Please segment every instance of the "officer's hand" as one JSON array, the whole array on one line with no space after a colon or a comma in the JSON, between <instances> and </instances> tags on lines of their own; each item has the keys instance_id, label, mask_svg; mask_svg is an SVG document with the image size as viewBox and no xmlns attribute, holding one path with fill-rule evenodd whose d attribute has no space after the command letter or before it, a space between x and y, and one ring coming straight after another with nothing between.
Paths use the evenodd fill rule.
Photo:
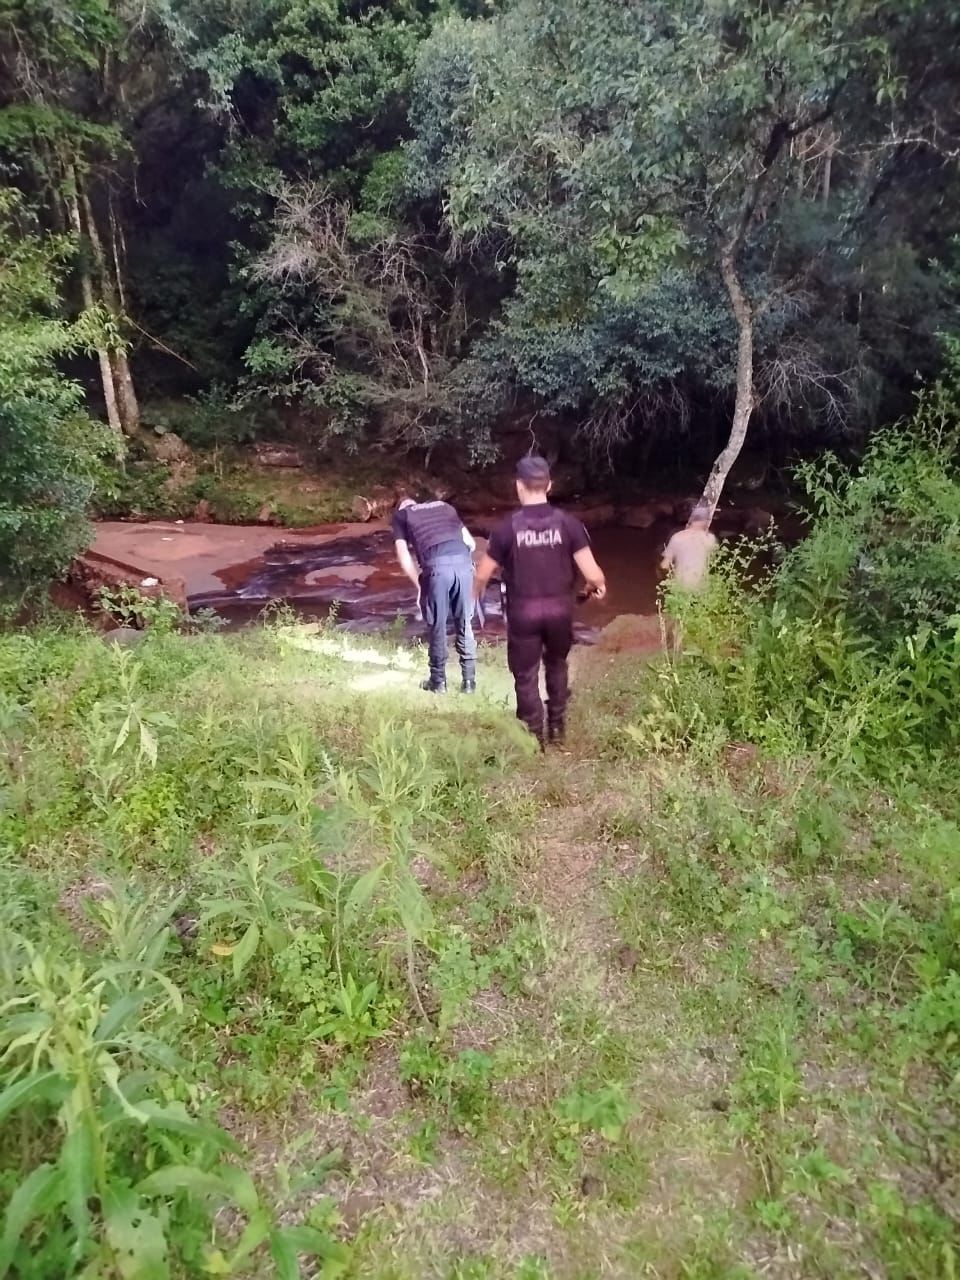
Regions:
<instances>
[{"instance_id":1,"label":"officer's hand","mask_svg":"<svg viewBox=\"0 0 960 1280\"><path fill-rule=\"evenodd\" d=\"M607 591L606 584L602 582L602 584L593 588L592 593L593 596L596 600L601 601L605 598Z\"/></svg>"}]
</instances>

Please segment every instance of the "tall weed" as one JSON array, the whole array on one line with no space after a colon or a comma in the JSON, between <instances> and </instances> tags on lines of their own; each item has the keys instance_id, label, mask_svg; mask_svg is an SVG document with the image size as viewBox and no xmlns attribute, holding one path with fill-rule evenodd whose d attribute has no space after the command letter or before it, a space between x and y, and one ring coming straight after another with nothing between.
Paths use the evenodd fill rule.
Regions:
<instances>
[{"instance_id":1,"label":"tall weed","mask_svg":"<svg viewBox=\"0 0 960 1280\"><path fill-rule=\"evenodd\" d=\"M957 430L927 429L923 404L914 423L880 434L855 474L830 458L802 472L815 515L810 533L765 579L751 582L744 548L719 554L706 592L682 601L667 597L682 636L682 651L653 666L640 714L625 729L628 739L644 749L700 749L714 755L725 740L748 740L778 757L809 753L857 776L899 776L954 757L960 742L960 724L953 710L960 698L960 476L956 463Z\"/></svg>"}]
</instances>

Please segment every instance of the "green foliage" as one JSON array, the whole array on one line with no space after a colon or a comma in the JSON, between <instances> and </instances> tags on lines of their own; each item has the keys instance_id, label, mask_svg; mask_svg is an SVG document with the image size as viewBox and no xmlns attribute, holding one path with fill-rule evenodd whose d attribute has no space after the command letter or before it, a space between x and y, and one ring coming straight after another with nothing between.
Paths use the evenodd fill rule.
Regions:
<instances>
[{"instance_id":1,"label":"green foliage","mask_svg":"<svg viewBox=\"0 0 960 1280\"><path fill-rule=\"evenodd\" d=\"M446 1114L447 1123L461 1133L476 1133L491 1102L491 1089L494 1063L490 1055L474 1050L464 1050L452 1057L447 1055L441 1046L425 1038L419 1038L406 1043L400 1054L400 1077L415 1098L424 1097L441 1106Z\"/></svg>"},{"instance_id":2,"label":"green foliage","mask_svg":"<svg viewBox=\"0 0 960 1280\"><path fill-rule=\"evenodd\" d=\"M279 424L266 405L251 406L247 411L238 407L231 392L224 385L214 384L203 395L183 401L151 402L143 407L143 420L160 436L172 431L193 449L208 450L247 444L261 436L277 436Z\"/></svg>"},{"instance_id":3,"label":"green foliage","mask_svg":"<svg viewBox=\"0 0 960 1280\"><path fill-rule=\"evenodd\" d=\"M11 0L0 15L0 156L19 185L44 204L49 228L93 217L107 265L89 234L74 248L71 304L78 304L81 269L99 298L86 337L129 349L147 426L177 431L201 449L243 445L264 429L268 403L297 411L273 420L279 434L298 433L349 451L370 443L429 451L446 439L464 444L475 462L495 455L504 419L533 405L575 432L577 445L609 461L626 441L699 464L729 409L735 336L717 258L748 214L736 262L755 316L756 421L778 453L791 432L820 449L825 437L861 437L902 410L914 375L935 368L937 331L955 301L956 183L954 129L957 16L950 3L802 4L757 10L738 1L608 6L603 0L527 0L506 6L487 0L267 0L152 0L140 5L83 0L65 9ZM75 177L90 198L90 214L70 206Z\"/></svg>"},{"instance_id":4,"label":"green foliage","mask_svg":"<svg viewBox=\"0 0 960 1280\"><path fill-rule=\"evenodd\" d=\"M960 588L957 569L960 544L960 474L956 465L960 432L960 351L955 339L947 342L948 363L940 380L921 393L913 419L878 434L855 473L828 458L815 468L808 464L801 471L815 520L813 533L796 549L784 571L783 605L804 614L810 612L809 600L817 609L842 611L854 626L879 643L894 642L906 632L917 637L912 656L920 664L932 638L953 625Z\"/></svg>"},{"instance_id":5,"label":"green foliage","mask_svg":"<svg viewBox=\"0 0 960 1280\"><path fill-rule=\"evenodd\" d=\"M584 1131L597 1131L606 1141L615 1142L621 1138L624 1127L632 1113L632 1109L624 1094L622 1084L611 1084L595 1090L576 1088L559 1100L555 1108L555 1116L561 1127L573 1137Z\"/></svg>"},{"instance_id":6,"label":"green foliage","mask_svg":"<svg viewBox=\"0 0 960 1280\"><path fill-rule=\"evenodd\" d=\"M178 1060L166 1040L153 1029L182 1008L180 993L159 969L169 931L155 926L141 931L142 945L129 948L129 959L88 972L80 961L64 960L23 940L19 970L10 974L2 999L3 1089L0 1093L0 1114L10 1116L29 1104L36 1131L58 1136L41 1147L44 1158L27 1171L8 1202L0 1248L0 1274L22 1273L27 1258L65 1276L94 1271L105 1276L167 1276L171 1229L189 1230L191 1214L170 1214L171 1168L156 1169L177 1156L191 1158L194 1177L232 1143L224 1132L190 1115L182 1103L164 1099L165 1083L179 1072Z\"/></svg>"},{"instance_id":7,"label":"green foliage","mask_svg":"<svg viewBox=\"0 0 960 1280\"><path fill-rule=\"evenodd\" d=\"M60 575L89 538L86 510L100 456L107 450L106 433L83 414L81 388L61 375L57 361L86 344L84 326L69 324L58 317L58 286L69 242L57 239L40 240L28 230L29 220L18 197L8 187L0 192L0 577L7 589L35 588Z\"/></svg>"},{"instance_id":8,"label":"green foliage","mask_svg":"<svg viewBox=\"0 0 960 1280\"><path fill-rule=\"evenodd\" d=\"M960 485L956 467L956 390L946 381L921 397L914 420L880 434L855 472L829 459L820 472L809 466L803 471L813 511L810 535L792 549L755 590L746 588L745 577L754 553L749 547L721 555L704 594L669 601L685 653L678 661L655 665L646 684L650 693L637 719L622 731L641 749L693 748L713 756L728 740L753 742L780 756L808 749L853 773L928 767L929 762L954 753L958 742L953 709L959 692L960 621L956 612ZM936 425L931 424L931 404L936 404Z\"/></svg>"},{"instance_id":9,"label":"green foliage","mask_svg":"<svg viewBox=\"0 0 960 1280\"><path fill-rule=\"evenodd\" d=\"M210 877L218 896L200 898L201 922L207 926L215 920L224 922L233 933L235 941L217 946L216 951L230 956L234 978L239 980L244 970L262 948L267 955L275 954L288 944L291 934L291 922L318 912L316 905L298 894L286 884L292 865L293 851L282 845L262 847L247 846L242 850L236 870L225 873L219 866Z\"/></svg>"},{"instance_id":10,"label":"green foliage","mask_svg":"<svg viewBox=\"0 0 960 1280\"><path fill-rule=\"evenodd\" d=\"M684 653L667 662L596 675L571 724L571 755L537 755L518 746L502 650L482 650L480 699L431 701L416 688L415 660L395 643L300 625L281 612L262 629L188 637L152 618L135 653L118 652L78 624L0 634L0 1110L21 1101L0 1126L0 1211L13 1255L8 1274L146 1276L440 1275L545 1276L572 1266L588 1274L602 1252L618 1274L744 1275L760 1249L801 1252L810 1273L843 1276L865 1268L903 1280L944 1280L957 1254L939 1177L957 1154L951 1106L957 1068L960 902L956 756L921 745L921 766L891 738L885 768L850 772L797 715L798 695L781 667L782 702L768 696L761 751L729 739L734 716L752 708L737 670L780 579L758 597L737 588L740 571L721 562L712 593L684 618ZM844 706L846 690L825 673L805 694ZM365 667L389 678L379 690L357 676ZM120 597L113 606L139 616L144 602ZM93 1104L74 1105L84 1079ZM779 644L796 662L788 627Z\"/></svg>"},{"instance_id":11,"label":"green foliage","mask_svg":"<svg viewBox=\"0 0 960 1280\"><path fill-rule=\"evenodd\" d=\"M720 258L729 251L755 311L755 373L762 394L756 409L768 422L824 425L833 431L867 423L877 380L903 359L904 345L891 340L896 315L911 315L916 350L929 368L933 355L930 307L938 308L938 272L911 267L913 242L896 195L887 206L904 233L900 267L881 262L890 239L863 211L877 191L872 178L833 166L824 176L803 149L817 138L857 137L866 154L879 145L892 115L922 136L932 126L919 87L927 73L948 93L953 58L937 59L930 8L896 9L896 36L882 6L800 4L787 13L738 5L610 5L566 0L527 0L498 13L485 27L453 20L430 37L419 58L410 111L416 137L409 150L417 190L440 193L454 233L516 268L516 289L480 353L552 406L590 412L585 434L606 449L636 430L683 429L694 406L713 401L733 384L732 323L718 304ZM855 281L871 298L858 313L875 332L869 353L843 302ZM709 341L699 349L689 325L708 316ZM799 310L796 290L799 279L814 290ZM953 25L957 16L945 7L938 20ZM678 298L675 280L690 279Z\"/></svg>"}]
</instances>

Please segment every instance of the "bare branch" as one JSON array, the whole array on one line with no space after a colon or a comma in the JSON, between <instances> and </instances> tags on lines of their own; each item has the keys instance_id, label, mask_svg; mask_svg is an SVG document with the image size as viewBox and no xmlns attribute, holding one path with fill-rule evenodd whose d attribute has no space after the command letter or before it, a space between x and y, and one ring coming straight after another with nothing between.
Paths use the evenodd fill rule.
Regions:
<instances>
[{"instance_id":1,"label":"bare branch","mask_svg":"<svg viewBox=\"0 0 960 1280\"><path fill-rule=\"evenodd\" d=\"M811 409L831 427L842 430L849 426L852 411L857 401L862 371L853 365L840 369L833 366L824 351L816 344L794 337L781 342L772 354L763 361L757 371L757 381L764 407L779 415L786 415L802 404Z\"/></svg>"}]
</instances>

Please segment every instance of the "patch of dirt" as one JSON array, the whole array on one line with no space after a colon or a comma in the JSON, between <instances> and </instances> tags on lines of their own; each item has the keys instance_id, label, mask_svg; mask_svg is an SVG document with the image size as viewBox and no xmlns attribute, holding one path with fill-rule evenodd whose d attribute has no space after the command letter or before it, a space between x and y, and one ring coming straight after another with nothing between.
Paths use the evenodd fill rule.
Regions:
<instances>
[{"instance_id":1,"label":"patch of dirt","mask_svg":"<svg viewBox=\"0 0 960 1280\"><path fill-rule=\"evenodd\" d=\"M87 903L103 901L111 896L112 890L109 882L88 874L66 887L59 896L57 904L83 946L92 948L102 937L102 930L89 918Z\"/></svg>"},{"instance_id":2,"label":"patch of dirt","mask_svg":"<svg viewBox=\"0 0 960 1280\"><path fill-rule=\"evenodd\" d=\"M610 654L628 654L651 656L663 650L668 637L664 630L665 623L659 615L622 614L606 625L600 633L594 647L597 653Z\"/></svg>"},{"instance_id":3,"label":"patch of dirt","mask_svg":"<svg viewBox=\"0 0 960 1280\"><path fill-rule=\"evenodd\" d=\"M465 1050L489 1051L516 1031L518 1021L516 1004L496 988L489 988L475 996L464 1019L452 1030L451 1037L452 1052L459 1053Z\"/></svg>"},{"instance_id":4,"label":"patch of dirt","mask_svg":"<svg viewBox=\"0 0 960 1280\"><path fill-rule=\"evenodd\" d=\"M596 845L582 843L578 840L568 840L557 838L542 842L539 848L539 865L537 879L541 903L550 914L563 915L576 910L582 910L585 904L593 895L592 882L602 858L602 850Z\"/></svg>"}]
</instances>

